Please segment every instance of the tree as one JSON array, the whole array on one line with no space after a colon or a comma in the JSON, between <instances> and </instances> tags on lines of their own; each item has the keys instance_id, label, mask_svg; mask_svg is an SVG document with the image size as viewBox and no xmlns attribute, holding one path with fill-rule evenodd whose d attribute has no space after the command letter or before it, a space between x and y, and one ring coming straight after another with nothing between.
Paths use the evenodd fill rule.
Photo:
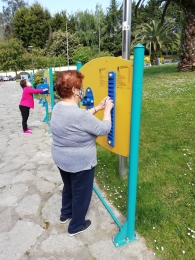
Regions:
<instances>
[{"instance_id":1,"label":"tree","mask_svg":"<svg viewBox=\"0 0 195 260\"><path fill-rule=\"evenodd\" d=\"M170 19L168 19L162 24L160 20L156 21L157 20L152 20L151 19L149 23L143 23L137 26L136 30L133 33L133 34L135 38L132 42L132 45L136 45L137 43L141 43L146 45L146 47L149 51L150 47L152 51L152 54L150 58L152 57L152 64L154 59L161 56L161 52L163 47L167 47L173 45L179 44L178 38L178 34L175 31L175 24L174 20Z\"/></svg>"},{"instance_id":2,"label":"tree","mask_svg":"<svg viewBox=\"0 0 195 260\"><path fill-rule=\"evenodd\" d=\"M1 70L6 71L7 71L11 70L16 72L20 70L25 70L28 65L28 64L30 61L30 56L28 56L26 51L23 47L21 41L19 41L16 39L12 38L12 39L6 41L0 42L0 64Z\"/></svg>"},{"instance_id":3,"label":"tree","mask_svg":"<svg viewBox=\"0 0 195 260\"><path fill-rule=\"evenodd\" d=\"M66 57L62 55L57 55L59 56L55 56L55 66L58 67L65 66L67 64Z\"/></svg>"},{"instance_id":4,"label":"tree","mask_svg":"<svg viewBox=\"0 0 195 260\"><path fill-rule=\"evenodd\" d=\"M42 69L50 67L50 58L45 56L39 56L37 57L36 57L34 61L34 65L36 69Z\"/></svg>"},{"instance_id":5,"label":"tree","mask_svg":"<svg viewBox=\"0 0 195 260\"><path fill-rule=\"evenodd\" d=\"M28 6L28 3L22 0L1 0L7 5L3 5L2 12L1 14L0 12L1 22L1 26L3 29L4 39L12 37L14 28L13 23L13 19L16 11L21 8L25 6Z\"/></svg>"},{"instance_id":6,"label":"tree","mask_svg":"<svg viewBox=\"0 0 195 260\"><path fill-rule=\"evenodd\" d=\"M83 65L92 59L92 51L90 47L83 47L79 49L78 49L73 52L72 59L73 63L76 64L76 62L80 61L80 63L81 61Z\"/></svg>"},{"instance_id":7,"label":"tree","mask_svg":"<svg viewBox=\"0 0 195 260\"><path fill-rule=\"evenodd\" d=\"M2 13L0 13L0 42L2 39L3 41L5 36L4 29L4 25Z\"/></svg>"},{"instance_id":8,"label":"tree","mask_svg":"<svg viewBox=\"0 0 195 260\"><path fill-rule=\"evenodd\" d=\"M61 11L60 13L56 13L51 19L51 23L52 31L57 31L59 30L66 31L66 24L68 20L67 15L65 11Z\"/></svg>"},{"instance_id":9,"label":"tree","mask_svg":"<svg viewBox=\"0 0 195 260\"><path fill-rule=\"evenodd\" d=\"M41 5L37 3L36 3L29 8L24 7L24 8L19 9L21 10L16 11L13 21L14 25L14 35L15 37L23 42L23 45L26 49L29 45L33 45L35 47L37 47L44 48L45 46L46 41L48 40L50 28L51 16L48 10L43 9Z\"/></svg>"},{"instance_id":10,"label":"tree","mask_svg":"<svg viewBox=\"0 0 195 260\"><path fill-rule=\"evenodd\" d=\"M158 4L158 0L150 0L148 1L147 1L146 5L141 5L139 9L139 15L137 15L136 20L137 24L144 23L145 23L151 20L151 16L153 20L161 20L162 15L163 11L161 7L159 8ZM132 7L134 11L133 15L133 19L135 17L136 3L137 2L133 2L133 3Z\"/></svg>"},{"instance_id":11,"label":"tree","mask_svg":"<svg viewBox=\"0 0 195 260\"><path fill-rule=\"evenodd\" d=\"M83 46L93 46L95 45L95 41L96 35L95 37L96 29L96 21L94 15L87 10L88 11L81 12L77 12L75 17L76 21L76 35L80 40L81 44L83 44Z\"/></svg>"},{"instance_id":12,"label":"tree","mask_svg":"<svg viewBox=\"0 0 195 260\"><path fill-rule=\"evenodd\" d=\"M178 67L179 71L192 71L195 64L195 54L194 56L195 42L194 40L195 36L195 0L160 0L158 1L159 5L164 4L164 6L161 23L163 23L164 18L168 8L173 3L181 8L184 12L184 16L185 20L183 26L181 36L181 49L180 60L178 64ZM146 0L138 0L137 7L138 8Z\"/></svg>"},{"instance_id":13,"label":"tree","mask_svg":"<svg viewBox=\"0 0 195 260\"><path fill-rule=\"evenodd\" d=\"M76 24L76 15L74 14L69 14L68 17L68 32L72 34L76 33L75 32Z\"/></svg>"},{"instance_id":14,"label":"tree","mask_svg":"<svg viewBox=\"0 0 195 260\"><path fill-rule=\"evenodd\" d=\"M50 56L54 52L56 57L63 55L62 56L66 58L67 56L67 36L66 34L67 33L60 30L56 32L53 32L53 36L52 37L53 41L50 47L47 51L47 52ZM68 33L68 52L70 64L72 61L72 56L73 52L83 46L81 45L78 37L74 34L72 34Z\"/></svg>"},{"instance_id":15,"label":"tree","mask_svg":"<svg viewBox=\"0 0 195 260\"><path fill-rule=\"evenodd\" d=\"M116 0L110 0L110 5L107 9L107 15L106 13L104 24L105 22L105 26L102 30L102 37L101 43L102 41L102 47L104 51L108 51L114 55L115 56L120 56L122 51L122 28L121 30L122 24L122 8Z\"/></svg>"},{"instance_id":16,"label":"tree","mask_svg":"<svg viewBox=\"0 0 195 260\"><path fill-rule=\"evenodd\" d=\"M95 15L95 31L94 35L95 37L94 42L94 46L92 46L93 51L96 54L101 51L103 46L101 45L103 44L102 39L103 32L107 31L106 30L105 21L105 16L101 5L100 4L96 4Z\"/></svg>"},{"instance_id":17,"label":"tree","mask_svg":"<svg viewBox=\"0 0 195 260\"><path fill-rule=\"evenodd\" d=\"M47 54L46 56L46 50L44 49L38 48L34 48L32 49L33 55L34 67L37 69L41 69L48 68L50 64L50 58ZM30 63L29 69L33 68L32 67L32 63ZM28 54L30 55L31 50L28 50Z\"/></svg>"},{"instance_id":18,"label":"tree","mask_svg":"<svg viewBox=\"0 0 195 260\"><path fill-rule=\"evenodd\" d=\"M107 52L100 51L102 52L99 52L92 56L94 57L92 57L93 59L103 57L108 57L113 56L111 53Z\"/></svg>"}]
</instances>

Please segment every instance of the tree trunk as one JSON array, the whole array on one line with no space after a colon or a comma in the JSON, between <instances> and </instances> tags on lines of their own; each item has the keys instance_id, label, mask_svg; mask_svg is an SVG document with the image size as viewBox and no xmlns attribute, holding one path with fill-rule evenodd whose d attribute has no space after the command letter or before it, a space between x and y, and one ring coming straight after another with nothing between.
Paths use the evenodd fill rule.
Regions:
<instances>
[{"instance_id":1,"label":"tree trunk","mask_svg":"<svg viewBox=\"0 0 195 260\"><path fill-rule=\"evenodd\" d=\"M195 70L195 10L194 8L192 9L187 9L185 10L186 16L186 22L182 33L181 48L180 62L178 64L178 70L181 71L191 71Z\"/></svg>"}]
</instances>

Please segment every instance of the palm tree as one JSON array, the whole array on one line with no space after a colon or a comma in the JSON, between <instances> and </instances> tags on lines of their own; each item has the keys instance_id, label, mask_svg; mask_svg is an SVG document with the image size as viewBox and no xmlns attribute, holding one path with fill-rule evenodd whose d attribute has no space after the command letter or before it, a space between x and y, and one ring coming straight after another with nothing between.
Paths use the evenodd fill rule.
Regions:
<instances>
[{"instance_id":1,"label":"palm tree","mask_svg":"<svg viewBox=\"0 0 195 260\"><path fill-rule=\"evenodd\" d=\"M195 66L195 0L160 0L156 2L160 5L164 3L164 8L161 22L163 23L164 19L168 6L174 3L175 4L179 6L184 12L185 21L183 25L181 36L181 43L180 50L181 48L180 60L178 64L178 67L179 71L192 71ZM138 0L137 7L138 8L146 1L144 0Z\"/></svg>"},{"instance_id":2,"label":"palm tree","mask_svg":"<svg viewBox=\"0 0 195 260\"><path fill-rule=\"evenodd\" d=\"M175 31L175 23L172 19L167 19L162 25L161 21L156 20L152 20L148 23L143 23L137 26L136 30L133 33L134 39L132 42L132 46L140 42L144 44L145 44L146 48L152 50L152 54L150 58L152 57L151 61L153 62L153 59L159 57L160 54L161 56L161 50L166 46L177 45L178 43L178 35Z\"/></svg>"}]
</instances>

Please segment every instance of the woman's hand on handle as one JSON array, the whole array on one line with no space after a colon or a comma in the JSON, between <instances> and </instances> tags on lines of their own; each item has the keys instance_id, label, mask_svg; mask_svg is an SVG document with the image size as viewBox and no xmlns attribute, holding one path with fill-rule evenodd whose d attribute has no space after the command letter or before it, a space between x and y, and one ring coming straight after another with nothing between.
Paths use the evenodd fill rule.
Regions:
<instances>
[{"instance_id":1,"label":"woman's hand on handle","mask_svg":"<svg viewBox=\"0 0 195 260\"><path fill-rule=\"evenodd\" d=\"M110 97L107 97L105 100L105 104L104 115L103 120L107 120L111 122L111 112L110 114L112 107L113 109L114 105L113 100L110 99Z\"/></svg>"},{"instance_id":2,"label":"woman's hand on handle","mask_svg":"<svg viewBox=\"0 0 195 260\"><path fill-rule=\"evenodd\" d=\"M100 110L102 110L106 108L107 105L107 107L111 106L111 102L112 103L112 107L111 108L114 106L113 101L109 98L111 97L107 96L99 103L100 104L95 107L96 112Z\"/></svg>"},{"instance_id":3,"label":"woman's hand on handle","mask_svg":"<svg viewBox=\"0 0 195 260\"><path fill-rule=\"evenodd\" d=\"M101 101L97 106L95 106L89 110L92 114L94 114L100 110L104 110L105 109L106 101L109 97L108 96L103 99Z\"/></svg>"},{"instance_id":4,"label":"woman's hand on handle","mask_svg":"<svg viewBox=\"0 0 195 260\"><path fill-rule=\"evenodd\" d=\"M105 108L105 104L106 100L108 97L106 97L99 103L100 104L95 107L96 109L96 111L103 110Z\"/></svg>"},{"instance_id":5,"label":"woman's hand on handle","mask_svg":"<svg viewBox=\"0 0 195 260\"><path fill-rule=\"evenodd\" d=\"M108 110L110 113L111 110L114 106L113 100L110 99L110 97L106 97L105 102L105 110Z\"/></svg>"}]
</instances>

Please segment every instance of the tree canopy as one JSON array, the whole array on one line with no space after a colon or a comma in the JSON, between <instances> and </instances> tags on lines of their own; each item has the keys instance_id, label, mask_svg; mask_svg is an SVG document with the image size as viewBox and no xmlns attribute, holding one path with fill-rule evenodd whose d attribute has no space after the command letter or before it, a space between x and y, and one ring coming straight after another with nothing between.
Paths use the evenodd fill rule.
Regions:
<instances>
[{"instance_id":1,"label":"tree canopy","mask_svg":"<svg viewBox=\"0 0 195 260\"><path fill-rule=\"evenodd\" d=\"M98 3L94 12L87 10L69 14L66 10L62 10L53 15L45 8L40 5L37 1L31 6L22 0L2 0L5 4L0 15L0 41L6 41L13 38L19 40L29 55L28 46L30 45L34 46L33 51L37 57L37 61L39 55L43 55L44 59L39 58L40 61L45 60L43 64L54 59L54 55L56 64L67 63L67 40L69 41L68 48L68 57L70 62L74 62L73 53L78 53L78 49L86 58L86 53L91 53L92 57L96 57L99 53L107 55L121 56L122 52L122 15L123 9L122 4L115 0L110 0L109 6L104 11ZM179 70L191 70L195 60L193 53L195 48L194 38L195 34L195 0L151 0L147 1L141 0L132 2L132 7L131 48L138 42L145 44L147 55L149 53L150 45L150 39L152 36L151 50L154 58L158 55L164 55L179 51L179 43L180 45L180 57Z\"/></svg>"},{"instance_id":2,"label":"tree canopy","mask_svg":"<svg viewBox=\"0 0 195 260\"><path fill-rule=\"evenodd\" d=\"M170 48L173 46L175 46L179 49L180 40L179 42L179 35L176 31L175 29L175 25L176 25L174 20L167 20L162 24L160 20L151 20L147 23L143 23L137 26L136 30L133 33L134 37L135 37L133 41L132 40L132 45L139 44L137 43L141 42L145 45L147 49L151 48L152 54L152 62L154 62L153 60L160 56L162 56L162 52L163 48Z\"/></svg>"},{"instance_id":3,"label":"tree canopy","mask_svg":"<svg viewBox=\"0 0 195 260\"><path fill-rule=\"evenodd\" d=\"M51 20L51 16L48 10L44 9L43 9L41 5L37 3L36 3L29 7L30 8L24 7L22 8L17 11L16 12L13 20L14 28L14 37L22 41L23 45L26 49L29 45L37 46L36 47L44 48L45 44L48 39L49 31Z\"/></svg>"},{"instance_id":4,"label":"tree canopy","mask_svg":"<svg viewBox=\"0 0 195 260\"><path fill-rule=\"evenodd\" d=\"M12 39L6 41L0 42L0 69L4 71L9 71L11 68L11 70L16 72L19 70L23 70L27 67L29 62L30 62L30 56L28 56L25 50L22 45L22 42L16 39L12 38Z\"/></svg>"},{"instance_id":5,"label":"tree canopy","mask_svg":"<svg viewBox=\"0 0 195 260\"><path fill-rule=\"evenodd\" d=\"M2 12L0 15L1 25L1 29L3 38L11 38L9 37L13 35L14 28L13 19L17 10L23 7L28 6L28 3L22 0L11 0L13 1L7 0L1 0L7 5L3 5Z\"/></svg>"},{"instance_id":6,"label":"tree canopy","mask_svg":"<svg viewBox=\"0 0 195 260\"><path fill-rule=\"evenodd\" d=\"M184 18L184 22L181 29L181 42L180 61L178 67L180 71L192 71L195 65L195 57L194 53L195 45L194 39L195 35L195 0L160 0L155 3L159 6L163 5L163 9L161 17L161 21L162 25L164 23L164 19L168 9L172 4L176 4L175 5L183 10ZM140 7L142 7L142 4L146 1L144 0L138 0L136 11Z\"/></svg>"}]
</instances>

